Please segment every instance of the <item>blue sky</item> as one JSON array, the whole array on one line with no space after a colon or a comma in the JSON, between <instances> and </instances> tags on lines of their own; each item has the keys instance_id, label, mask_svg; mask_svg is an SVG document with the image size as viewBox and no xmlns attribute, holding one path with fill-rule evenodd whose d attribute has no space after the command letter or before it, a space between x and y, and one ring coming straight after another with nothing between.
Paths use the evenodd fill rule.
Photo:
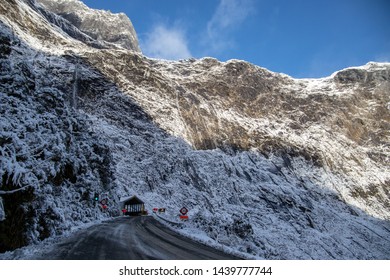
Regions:
<instances>
[{"instance_id":1,"label":"blue sky","mask_svg":"<svg viewBox=\"0 0 390 280\"><path fill-rule=\"evenodd\" d=\"M82 0L88 7L126 13L133 23L143 52L146 56L169 59L178 59L192 57L198 58L209 56L225 61L233 58L245 60L275 72L282 72L297 78L322 77L346 67L366 64L370 61L390 62L390 0L329 0L325 1L307 0Z\"/></svg>"}]
</instances>

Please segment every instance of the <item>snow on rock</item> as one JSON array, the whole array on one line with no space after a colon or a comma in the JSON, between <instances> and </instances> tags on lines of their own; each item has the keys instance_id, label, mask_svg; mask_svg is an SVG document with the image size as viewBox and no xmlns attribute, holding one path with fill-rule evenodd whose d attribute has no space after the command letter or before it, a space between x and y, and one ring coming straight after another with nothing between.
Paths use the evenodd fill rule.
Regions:
<instances>
[{"instance_id":1,"label":"snow on rock","mask_svg":"<svg viewBox=\"0 0 390 280\"><path fill-rule=\"evenodd\" d=\"M180 207L187 206L190 218L185 228L178 230L215 246L262 259L390 259L389 173L390 65L374 63L361 67L345 69L323 79L294 79L239 60L220 62L212 58L166 61L149 59L138 53L101 43L63 19L57 18L32 1L13 0L0 3L1 29L0 33L1 95L0 117L1 191L24 188L12 194L2 194L6 219L0 223L1 251L10 250L64 233L72 227L108 217L90 199L95 192L107 192L112 202L112 216L119 212L116 203L126 196L137 195L145 202L149 211L155 207L165 207L170 218L177 221ZM3 258L29 258L29 254L7 254ZM10 239L18 232L16 244ZM11 225L13 216L20 222Z\"/></svg>"},{"instance_id":2,"label":"snow on rock","mask_svg":"<svg viewBox=\"0 0 390 280\"><path fill-rule=\"evenodd\" d=\"M86 34L99 41L104 41L118 45L126 49L141 52L135 30L129 18L124 13L114 14L108 11L100 10L94 10L89 8L79 0L38 0L38 2L43 4L48 10L61 16L68 20L76 27Z\"/></svg>"}]
</instances>

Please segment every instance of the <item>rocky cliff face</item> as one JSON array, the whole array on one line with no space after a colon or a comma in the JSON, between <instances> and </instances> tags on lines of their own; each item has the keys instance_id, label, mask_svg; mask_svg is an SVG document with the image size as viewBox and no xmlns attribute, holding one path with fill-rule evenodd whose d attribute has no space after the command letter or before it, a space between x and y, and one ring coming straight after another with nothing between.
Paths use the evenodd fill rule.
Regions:
<instances>
[{"instance_id":1,"label":"rocky cliff face","mask_svg":"<svg viewBox=\"0 0 390 280\"><path fill-rule=\"evenodd\" d=\"M343 70L327 78L316 80L298 80L240 61L234 60L222 63L208 57L197 61L166 62L150 60L136 56L130 57L123 53L102 51L105 61L115 61L115 66L105 68L95 53L86 54L89 61L99 69L139 103L161 128L174 135L185 140L196 149L207 150L219 148L225 151L255 150L266 155L270 153L288 157L302 157L331 172L339 173L349 182L343 187L333 186L332 189L347 201L354 204L358 199L363 203L368 197L384 207L369 210L365 205L366 210L373 214L389 218L388 190L389 182L387 162L389 161L389 109L390 71L389 64L371 63L362 67Z\"/></svg>"},{"instance_id":2,"label":"rocky cliff face","mask_svg":"<svg viewBox=\"0 0 390 280\"><path fill-rule=\"evenodd\" d=\"M39 3L43 4L46 9L66 19L81 31L99 42L104 41L118 45L128 50L132 50L137 52L141 52L135 30L129 18L124 13L114 14L108 11L98 10L94 10L89 8L79 0L38 0Z\"/></svg>"},{"instance_id":3,"label":"rocky cliff face","mask_svg":"<svg viewBox=\"0 0 390 280\"><path fill-rule=\"evenodd\" d=\"M1 126L1 191L26 188L16 193L19 204L11 204L9 194L2 195L7 219L0 223L2 241L14 231L21 232L19 244L2 243L2 250L15 248L67 230L70 226L106 216L90 202L89 194L95 192L109 192L113 212L120 197L136 194L146 201L148 207L165 206L174 215L183 205L190 209L189 231L199 230L218 243L258 258L281 259L389 259L390 177L389 173L390 64L370 63L364 66L342 70L325 79L296 79L238 60L220 62L212 58L180 61L162 61L149 59L138 53L97 40L70 22L39 6L34 1L0 0L1 35L0 39L1 81ZM19 220L17 227L11 227L11 216ZM49 139L41 147L36 139Z\"/></svg>"}]
</instances>

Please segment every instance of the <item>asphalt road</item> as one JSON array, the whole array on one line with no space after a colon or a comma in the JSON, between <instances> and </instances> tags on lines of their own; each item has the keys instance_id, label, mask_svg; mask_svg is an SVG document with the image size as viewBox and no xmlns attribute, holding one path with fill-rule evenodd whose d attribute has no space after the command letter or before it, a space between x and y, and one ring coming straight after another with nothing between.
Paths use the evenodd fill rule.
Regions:
<instances>
[{"instance_id":1,"label":"asphalt road","mask_svg":"<svg viewBox=\"0 0 390 280\"><path fill-rule=\"evenodd\" d=\"M56 245L52 251L48 252L40 258L45 259L78 260L123 260L132 259L136 260L169 259L199 260L204 259L215 259L219 260L239 258L232 256L179 235L149 216L143 216L141 217L122 217L78 231L72 236Z\"/></svg>"}]
</instances>

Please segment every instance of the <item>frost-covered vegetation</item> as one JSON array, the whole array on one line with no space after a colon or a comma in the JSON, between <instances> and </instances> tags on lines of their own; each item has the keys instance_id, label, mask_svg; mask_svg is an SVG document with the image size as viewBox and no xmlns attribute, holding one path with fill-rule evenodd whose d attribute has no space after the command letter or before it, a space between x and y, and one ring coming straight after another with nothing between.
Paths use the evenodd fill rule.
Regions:
<instances>
[{"instance_id":1,"label":"frost-covered vegetation","mask_svg":"<svg viewBox=\"0 0 390 280\"><path fill-rule=\"evenodd\" d=\"M0 44L2 51L0 62L1 70L0 101L0 173L1 183L0 194L3 200L5 212L5 219L0 225L0 251L10 250L60 233L76 223L96 219L101 214L93 204L92 200L93 192L111 188L110 157L109 149L104 143L91 129L91 124L87 117L72 108L68 91L72 89L74 65L68 63L66 59L46 55L28 48L5 26L1 24ZM63 71L62 76L56 75L57 71Z\"/></svg>"}]
</instances>

